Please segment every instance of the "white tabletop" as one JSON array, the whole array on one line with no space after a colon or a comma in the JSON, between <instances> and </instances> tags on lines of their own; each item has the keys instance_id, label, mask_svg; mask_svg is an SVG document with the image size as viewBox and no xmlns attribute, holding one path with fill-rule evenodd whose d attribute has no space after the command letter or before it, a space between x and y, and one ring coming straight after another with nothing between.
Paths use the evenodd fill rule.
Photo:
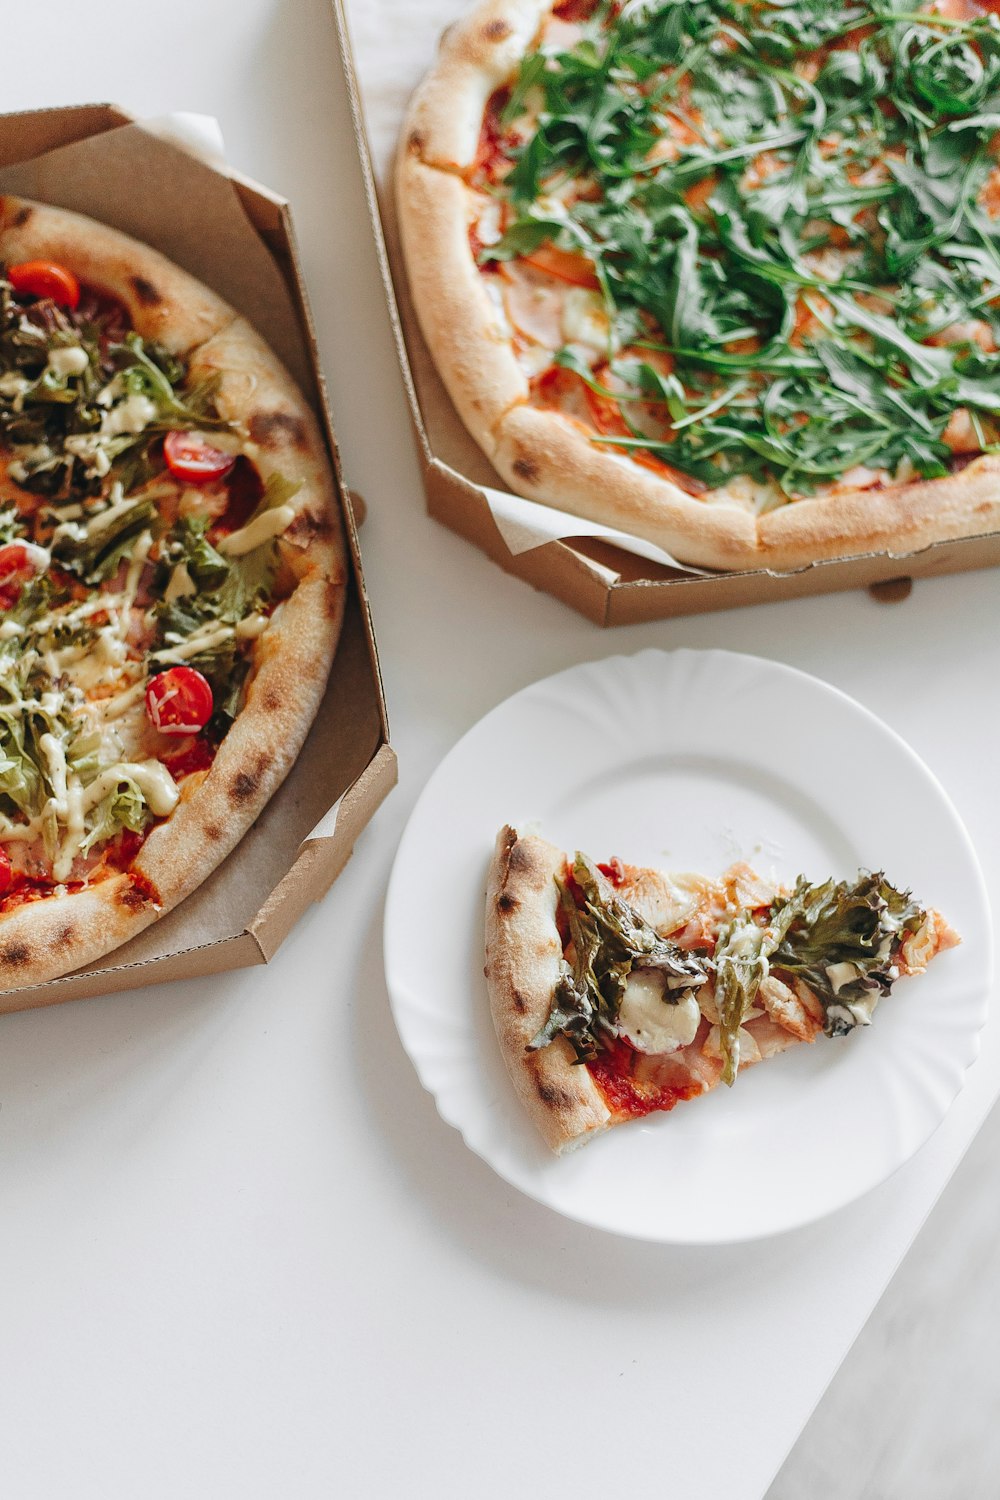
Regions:
<instances>
[{"instance_id":1,"label":"white tabletop","mask_svg":"<svg viewBox=\"0 0 1000 1500\"><path fill-rule=\"evenodd\" d=\"M1000 1085L1000 1023L992 1022L967 1086L932 1142L885 1186L825 1223L751 1248L679 1251L615 1238L568 1222L510 1190L441 1122L403 1054L389 1014L380 954L383 893L396 841L419 790L446 750L488 708L533 679L582 660L650 645L730 646L791 662L849 691L907 738L949 788L976 841L991 889L1000 873L1000 832L992 748L1000 738L996 574L974 574L920 583L908 603L887 608L858 593L606 632L513 579L426 517L365 214L332 27L324 0L175 1L167 14L129 0L55 1L5 14L5 96L9 109L110 98L143 115L188 108L219 117L232 163L292 199L348 478L370 503L362 540L401 779L330 896L307 915L270 968L3 1018L0 1054L0 1312L6 1377L0 1424L4 1492L22 1500L210 1497L436 1497L667 1492L699 1500L758 1500L984 1117Z\"/></svg>"}]
</instances>

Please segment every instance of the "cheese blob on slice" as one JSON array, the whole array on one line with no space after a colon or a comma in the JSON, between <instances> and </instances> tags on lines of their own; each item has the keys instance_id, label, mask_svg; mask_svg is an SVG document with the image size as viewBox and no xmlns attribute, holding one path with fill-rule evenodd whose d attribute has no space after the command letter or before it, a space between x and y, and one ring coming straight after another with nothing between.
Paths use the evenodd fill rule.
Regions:
<instances>
[{"instance_id":1,"label":"cheese blob on slice","mask_svg":"<svg viewBox=\"0 0 1000 1500\"><path fill-rule=\"evenodd\" d=\"M649 1054L660 1054L672 1052L694 1041L702 1015L696 997L690 994L674 1003L665 999L665 978L659 971L637 968L629 974L619 1012L618 1027L621 1034L639 1051Z\"/></svg>"}]
</instances>

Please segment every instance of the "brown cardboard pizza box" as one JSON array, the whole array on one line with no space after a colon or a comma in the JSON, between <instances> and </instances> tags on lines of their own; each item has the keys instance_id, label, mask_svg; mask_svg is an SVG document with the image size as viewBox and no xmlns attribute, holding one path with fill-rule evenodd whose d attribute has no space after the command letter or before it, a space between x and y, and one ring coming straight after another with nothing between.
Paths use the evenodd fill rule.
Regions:
<instances>
[{"instance_id":1,"label":"brown cardboard pizza box","mask_svg":"<svg viewBox=\"0 0 1000 1500\"><path fill-rule=\"evenodd\" d=\"M326 695L306 744L291 774L231 856L180 906L107 958L62 979L0 994L0 1010L8 1011L268 962L307 906L323 895L344 867L358 835L397 779L372 626L360 561L354 511L342 477L289 210L284 200L224 167L198 158L111 105L89 105L0 116L0 192L16 193L89 215L156 247L223 296L255 325L288 366L316 412L327 441L350 550L351 576L343 630Z\"/></svg>"}]
</instances>

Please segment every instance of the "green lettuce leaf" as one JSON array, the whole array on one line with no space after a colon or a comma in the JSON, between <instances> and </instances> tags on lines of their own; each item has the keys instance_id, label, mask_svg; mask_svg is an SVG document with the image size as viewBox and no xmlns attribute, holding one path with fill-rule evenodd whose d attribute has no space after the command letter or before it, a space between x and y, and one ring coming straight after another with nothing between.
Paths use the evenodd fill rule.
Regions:
<instances>
[{"instance_id":1,"label":"green lettuce leaf","mask_svg":"<svg viewBox=\"0 0 1000 1500\"><path fill-rule=\"evenodd\" d=\"M150 817L149 809L141 790L131 778L123 777L119 784L93 809L88 818L90 827L80 846L80 853L85 854L96 845L108 842L125 828L138 833L144 829Z\"/></svg>"},{"instance_id":2,"label":"green lettuce leaf","mask_svg":"<svg viewBox=\"0 0 1000 1500\"><path fill-rule=\"evenodd\" d=\"M628 978L633 966L658 970L665 978L664 1004L678 1003L704 983L708 972L704 961L663 938L619 894L594 863L578 851L574 859L572 883L557 881L560 905L568 930L573 955L556 987L549 1016L526 1050L538 1050L562 1034L574 1049L577 1063L591 1059L617 1035L616 1025Z\"/></svg>"},{"instance_id":3,"label":"green lettuce leaf","mask_svg":"<svg viewBox=\"0 0 1000 1500\"><path fill-rule=\"evenodd\" d=\"M897 975L893 960L902 941L924 924L926 913L907 892L896 889L881 872L860 874L855 883L830 881L812 886L801 876L791 896L773 907L771 917L779 935L770 957L771 967L802 980L822 1003L825 1015L824 1029L829 1036L841 1035L859 1025L868 1024L879 997L888 994Z\"/></svg>"}]
</instances>

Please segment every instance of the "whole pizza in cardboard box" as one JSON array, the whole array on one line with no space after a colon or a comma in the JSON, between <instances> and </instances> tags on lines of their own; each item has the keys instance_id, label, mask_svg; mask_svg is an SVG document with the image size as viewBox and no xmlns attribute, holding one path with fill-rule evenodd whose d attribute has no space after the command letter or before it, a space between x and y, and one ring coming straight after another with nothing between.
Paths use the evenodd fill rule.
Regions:
<instances>
[{"instance_id":1,"label":"whole pizza in cardboard box","mask_svg":"<svg viewBox=\"0 0 1000 1500\"><path fill-rule=\"evenodd\" d=\"M904 554L938 541L1000 529L1000 23L993 0L854 0L835 6L816 0L487 0L445 34L437 62L411 103L397 171L401 230L413 299L429 347L460 416L505 480L518 493L640 534L688 562L718 568L793 568L821 559L881 551Z\"/></svg>"},{"instance_id":2,"label":"whole pizza in cardboard box","mask_svg":"<svg viewBox=\"0 0 1000 1500\"><path fill-rule=\"evenodd\" d=\"M346 587L345 553L331 470L313 414L284 368L251 327L215 294L154 251L92 220L8 196L0 200L0 988L36 983L78 968L128 939L198 886L235 846L290 770L319 705L339 635Z\"/></svg>"}]
</instances>

